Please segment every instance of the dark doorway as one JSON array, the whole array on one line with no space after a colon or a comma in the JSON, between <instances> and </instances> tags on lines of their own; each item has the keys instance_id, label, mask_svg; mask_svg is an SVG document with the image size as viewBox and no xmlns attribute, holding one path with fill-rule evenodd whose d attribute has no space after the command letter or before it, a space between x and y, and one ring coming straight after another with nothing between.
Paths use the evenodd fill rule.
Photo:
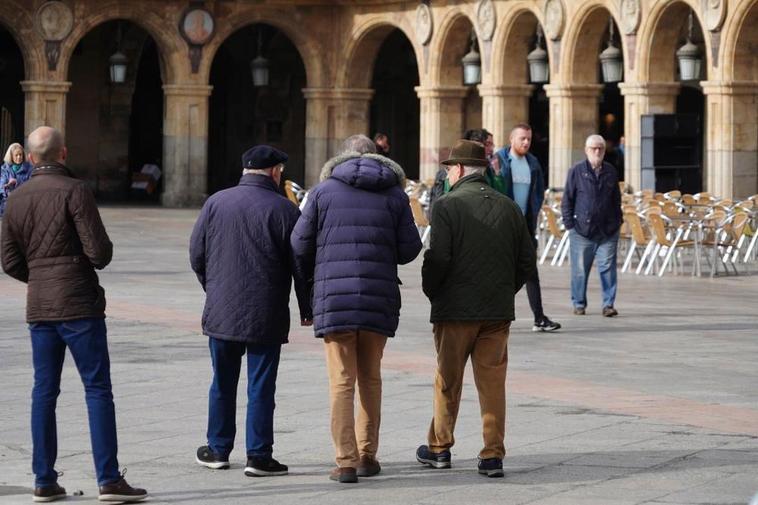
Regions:
<instances>
[{"instance_id":1,"label":"dark doorway","mask_svg":"<svg viewBox=\"0 0 758 505\"><path fill-rule=\"evenodd\" d=\"M529 123L532 128L532 143L530 152L537 157L542 167L545 184L549 184L549 100L542 84L535 84L532 94L529 100ZM505 133L510 135L510 130ZM503 140L508 143L508 138Z\"/></svg>"},{"instance_id":2,"label":"dark doorway","mask_svg":"<svg viewBox=\"0 0 758 505\"><path fill-rule=\"evenodd\" d=\"M0 157L4 155L9 145L15 142L24 144L24 95L20 83L24 78L24 66L23 57L14 39L7 30L0 26L0 150L2 150Z\"/></svg>"},{"instance_id":3,"label":"dark doorway","mask_svg":"<svg viewBox=\"0 0 758 505\"><path fill-rule=\"evenodd\" d=\"M394 29L387 37L381 47L375 61L372 86L375 91L371 104L370 123L371 136L379 131L388 135L390 144L390 157L402 166L408 178L419 179L419 169L420 104L414 88L419 85L418 68L414 51L410 42L400 29Z\"/></svg>"},{"instance_id":4,"label":"dark doorway","mask_svg":"<svg viewBox=\"0 0 758 505\"><path fill-rule=\"evenodd\" d=\"M159 58L155 44L147 32L134 23L118 20L101 24L88 33L75 47L68 69L68 78L73 84L67 96L67 143L69 148L68 165L76 175L90 182L99 200L114 201L159 201L162 177L156 180L150 177L140 178L137 174L145 163L156 163L161 169L163 117L163 94ZM128 62L124 82L112 82L109 60L116 52L124 54ZM132 182L142 182L141 186L134 187Z\"/></svg>"},{"instance_id":5,"label":"dark doorway","mask_svg":"<svg viewBox=\"0 0 758 505\"><path fill-rule=\"evenodd\" d=\"M268 144L286 152L289 157L283 178L304 185L305 131L305 101L302 90L306 85L305 69L298 51L285 34L270 25L256 24L241 29L228 38L221 46L212 63L210 80L213 90L210 100L209 154L208 161L208 194L236 185L241 175L241 155L253 145ZM262 44L262 53L269 63L269 85L258 87L253 85L251 62L258 54L259 37Z\"/></svg>"},{"instance_id":6,"label":"dark doorway","mask_svg":"<svg viewBox=\"0 0 758 505\"><path fill-rule=\"evenodd\" d=\"M605 160L616 167L618 175L620 181L624 181L624 161L623 150L619 149L619 143L624 134L624 100L617 83L605 83L600 98L598 115L599 133L606 141L606 151Z\"/></svg>"}]
</instances>

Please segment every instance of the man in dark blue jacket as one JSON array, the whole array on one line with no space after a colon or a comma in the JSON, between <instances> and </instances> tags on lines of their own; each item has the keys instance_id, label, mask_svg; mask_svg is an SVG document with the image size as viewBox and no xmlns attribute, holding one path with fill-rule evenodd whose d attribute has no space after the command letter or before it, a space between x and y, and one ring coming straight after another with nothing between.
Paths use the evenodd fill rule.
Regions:
<instances>
[{"instance_id":1,"label":"man in dark blue jacket","mask_svg":"<svg viewBox=\"0 0 758 505\"><path fill-rule=\"evenodd\" d=\"M337 468L330 473L330 479L345 483L356 482L358 477L369 477L381 471L376 457L379 432L382 388L380 365L387 338L394 336L398 323L401 303L397 265L411 262L420 252L422 245L412 215L408 197L403 189L405 176L401 166L389 159L375 153L374 143L365 135L354 135L344 142L341 155L327 162L321 172L321 183L310 192L307 203L292 235L292 246L297 267L303 278L314 278L314 327L316 336L324 339L330 388L332 438L336 449ZM356 380L359 388L359 410L357 422L354 417L354 396Z\"/></svg>"},{"instance_id":2,"label":"man in dark blue jacket","mask_svg":"<svg viewBox=\"0 0 758 505\"><path fill-rule=\"evenodd\" d=\"M190 247L190 263L207 295L202 320L203 333L208 336L214 374L209 394L209 413L206 445L198 448L196 462L211 469L229 468L229 455L232 450L235 436L236 397L242 356L247 353L248 395L246 427L247 476L285 475L289 468L272 458L275 385L282 343L288 342L290 317L288 304L293 275L290 244L290 235L300 214L298 208L277 191L288 155L270 146L254 146L242 155L243 174L238 186L216 193L207 200L194 227ZM310 325L312 317L308 298L309 288L305 281L295 275L295 288L299 304L302 325Z\"/></svg>"},{"instance_id":3,"label":"man in dark blue jacket","mask_svg":"<svg viewBox=\"0 0 758 505\"><path fill-rule=\"evenodd\" d=\"M574 165L568 173L562 201L562 215L564 224L570 235L571 275L571 296L575 315L584 315L587 303L586 296L588 276L594 260L597 259L602 291L602 315L610 318L619 314L614 307L617 285L617 246L622 219L621 198L616 169L610 164L603 161L605 150L605 140L599 135L591 135L586 139L585 148L587 159Z\"/></svg>"},{"instance_id":4,"label":"man in dark blue jacket","mask_svg":"<svg viewBox=\"0 0 758 505\"><path fill-rule=\"evenodd\" d=\"M514 126L510 135L510 145L503 148L496 153L497 158L503 183L503 193L516 202L526 219L529 232L536 248L537 242L535 236L537 222L544 199L544 179L541 165L536 157L529 152L532 139L532 128L527 124L521 123ZM554 331L561 328L560 324L551 320L545 315L542 303L540 282L537 268L526 282L527 295L534 318L533 331Z\"/></svg>"}]
</instances>

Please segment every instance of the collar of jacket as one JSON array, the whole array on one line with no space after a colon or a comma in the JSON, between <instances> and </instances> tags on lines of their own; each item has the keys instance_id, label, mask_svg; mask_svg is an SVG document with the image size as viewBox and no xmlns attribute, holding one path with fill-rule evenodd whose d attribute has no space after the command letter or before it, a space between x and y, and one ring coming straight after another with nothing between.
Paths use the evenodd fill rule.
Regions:
<instances>
[{"instance_id":1,"label":"collar of jacket","mask_svg":"<svg viewBox=\"0 0 758 505\"><path fill-rule=\"evenodd\" d=\"M608 173L608 166L611 166L607 162L603 161L601 164L601 168L599 172L596 172L589 162L586 158L583 165L584 167L584 171L598 178L602 177Z\"/></svg>"},{"instance_id":2,"label":"collar of jacket","mask_svg":"<svg viewBox=\"0 0 758 505\"><path fill-rule=\"evenodd\" d=\"M324 181L330 177L335 167L351 159L358 158L366 158L373 159L381 164L390 168L398 176L398 184L403 187L405 186L405 173L401 166L386 156L374 153L366 153L362 154L354 151L348 151L329 159L322 167L319 180Z\"/></svg>"},{"instance_id":3,"label":"collar of jacket","mask_svg":"<svg viewBox=\"0 0 758 505\"><path fill-rule=\"evenodd\" d=\"M274 181L271 177L265 175L253 174L246 174L241 177L238 185L245 186L254 186L259 187L273 191L278 192L278 187Z\"/></svg>"},{"instance_id":4,"label":"collar of jacket","mask_svg":"<svg viewBox=\"0 0 758 505\"><path fill-rule=\"evenodd\" d=\"M32 172L31 177L42 175L63 175L74 178L75 177L68 167L60 163L56 162L46 162L35 166Z\"/></svg>"},{"instance_id":5,"label":"collar of jacket","mask_svg":"<svg viewBox=\"0 0 758 505\"><path fill-rule=\"evenodd\" d=\"M524 158L525 158L530 169L530 172L534 172L541 169L539 161L531 152L527 152ZM505 163L510 167L511 161L511 146L509 145L501 149L502 154L502 158Z\"/></svg>"},{"instance_id":6,"label":"collar of jacket","mask_svg":"<svg viewBox=\"0 0 758 505\"><path fill-rule=\"evenodd\" d=\"M482 184L489 187L486 179L483 175L477 174L470 174L461 178L450 188L450 192L454 191L458 188L464 185L473 183Z\"/></svg>"}]
</instances>

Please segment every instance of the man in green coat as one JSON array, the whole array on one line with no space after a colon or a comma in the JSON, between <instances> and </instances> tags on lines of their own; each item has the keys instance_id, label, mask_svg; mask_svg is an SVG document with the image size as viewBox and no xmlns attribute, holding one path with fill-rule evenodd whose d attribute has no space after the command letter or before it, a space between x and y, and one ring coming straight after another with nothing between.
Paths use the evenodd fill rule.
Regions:
<instances>
[{"instance_id":1,"label":"man in green coat","mask_svg":"<svg viewBox=\"0 0 758 505\"><path fill-rule=\"evenodd\" d=\"M432 211L430 247L425 254L422 270L423 291L431 302L431 319L437 356L434 402L434 414L428 434L428 445L419 446L416 456L418 461L436 468L450 467L450 449L454 443L453 433L460 401L465 365L470 355L480 401L485 446L479 453L478 472L491 477L503 477L502 460L504 456L505 404L505 382L507 363L507 343L510 324L514 317L514 296L536 268L536 254L526 223L517 204L488 185L484 172L488 163L482 143L460 140L452 149L450 159L443 161L452 190L437 201Z\"/></svg>"}]
</instances>

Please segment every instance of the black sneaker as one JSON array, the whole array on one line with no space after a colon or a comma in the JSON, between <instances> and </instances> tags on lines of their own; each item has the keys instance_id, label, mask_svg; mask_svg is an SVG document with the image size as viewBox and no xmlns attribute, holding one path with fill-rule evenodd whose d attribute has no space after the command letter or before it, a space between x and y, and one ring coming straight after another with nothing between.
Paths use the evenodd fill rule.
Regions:
<instances>
[{"instance_id":1,"label":"black sneaker","mask_svg":"<svg viewBox=\"0 0 758 505\"><path fill-rule=\"evenodd\" d=\"M541 320L535 321L532 330L535 332L550 332L555 331L561 328L560 324L551 320L545 316Z\"/></svg>"},{"instance_id":2,"label":"black sneaker","mask_svg":"<svg viewBox=\"0 0 758 505\"><path fill-rule=\"evenodd\" d=\"M212 451L210 447L206 445L198 448L196 456L196 462L202 466L213 469L228 469L230 465L228 457L224 458Z\"/></svg>"},{"instance_id":3,"label":"black sneaker","mask_svg":"<svg viewBox=\"0 0 758 505\"><path fill-rule=\"evenodd\" d=\"M50 502L59 500L64 498L67 496L66 491L63 487L56 483L46 486L35 488L33 495L33 502Z\"/></svg>"},{"instance_id":4,"label":"black sneaker","mask_svg":"<svg viewBox=\"0 0 758 505\"><path fill-rule=\"evenodd\" d=\"M431 451L427 445L422 445L418 447L416 454L416 458L418 462L429 465L434 468L441 469L446 468L450 468L451 464L451 454L449 450L444 450L437 453Z\"/></svg>"},{"instance_id":5,"label":"black sneaker","mask_svg":"<svg viewBox=\"0 0 758 505\"><path fill-rule=\"evenodd\" d=\"M481 457L478 461L478 473L492 478L504 476L502 465L502 459L497 458L493 458L481 459Z\"/></svg>"},{"instance_id":6,"label":"black sneaker","mask_svg":"<svg viewBox=\"0 0 758 505\"><path fill-rule=\"evenodd\" d=\"M144 500L148 495L146 490L130 486L124 478L122 472L122 478L115 482L103 485L99 487L99 501L110 502L134 502Z\"/></svg>"},{"instance_id":7,"label":"black sneaker","mask_svg":"<svg viewBox=\"0 0 758 505\"><path fill-rule=\"evenodd\" d=\"M253 477L279 476L288 474L288 466L281 464L276 460L270 457L249 457L244 471L245 475Z\"/></svg>"}]
</instances>

